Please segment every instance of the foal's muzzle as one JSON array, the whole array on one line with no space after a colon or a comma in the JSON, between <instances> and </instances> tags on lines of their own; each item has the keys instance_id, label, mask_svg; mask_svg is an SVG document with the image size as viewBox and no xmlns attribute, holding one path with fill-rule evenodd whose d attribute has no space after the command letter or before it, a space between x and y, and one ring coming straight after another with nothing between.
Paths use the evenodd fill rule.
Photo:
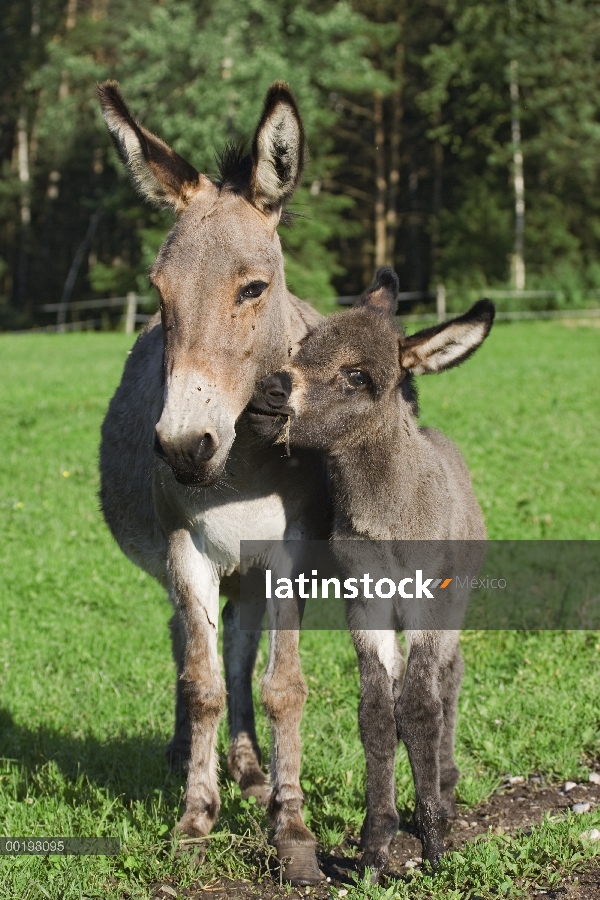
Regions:
<instances>
[{"instance_id":1,"label":"foal's muzzle","mask_svg":"<svg viewBox=\"0 0 600 900\"><path fill-rule=\"evenodd\" d=\"M287 372L279 372L266 377L258 384L254 394L247 408L245 417L255 433L265 440L274 440L281 431L288 417L294 415L294 411L287 405L292 389L292 378Z\"/></svg>"},{"instance_id":2,"label":"foal's muzzle","mask_svg":"<svg viewBox=\"0 0 600 900\"><path fill-rule=\"evenodd\" d=\"M286 405L292 391L292 380L289 372L279 372L266 377L259 383L255 398L262 400L267 410L277 414L288 415L292 414L292 410Z\"/></svg>"}]
</instances>

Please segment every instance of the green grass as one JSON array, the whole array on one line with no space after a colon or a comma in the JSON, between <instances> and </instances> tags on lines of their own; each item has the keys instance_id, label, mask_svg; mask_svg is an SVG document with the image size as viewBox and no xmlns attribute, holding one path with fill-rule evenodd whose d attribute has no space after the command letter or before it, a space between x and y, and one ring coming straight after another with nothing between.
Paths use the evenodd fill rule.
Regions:
<instances>
[{"instance_id":1,"label":"green grass","mask_svg":"<svg viewBox=\"0 0 600 900\"><path fill-rule=\"evenodd\" d=\"M123 847L120 857L0 858L0 898L151 897L151 883L167 879L180 887L201 886L219 873L252 879L266 869L265 819L245 803L224 769L226 729L220 729L223 808L204 863L195 869L166 839L178 817L183 785L168 775L162 753L171 729L174 677L166 626L170 611L160 588L128 563L113 542L98 513L96 461L100 422L131 342L123 335L84 334L48 336L0 336L2 453L0 463L0 831L6 835L120 835ZM421 381L422 422L439 426L459 444L469 464L492 538L597 538L599 530L597 386L600 374L600 330L543 322L497 326L479 354L463 368ZM506 774L540 773L550 780L582 777L600 754L600 641L595 633L468 632L461 641L468 669L461 698L457 753L463 776L458 788L462 802L471 806L489 795ZM303 785L307 798L307 820L325 848L359 828L363 818L364 763L356 721L358 682L354 653L346 633L303 634L301 653L310 691L303 723ZM446 858L435 880L420 872L403 882L375 889L357 885L354 896L434 898L515 895L529 883L556 879L594 852L578 839L582 829L600 824L600 812L545 823L528 835L483 839ZM399 808L408 814L413 789L404 751L399 752L397 771ZM258 728L263 749L268 749L268 729L261 713ZM257 682L266 660L263 642L257 666Z\"/></svg>"},{"instance_id":2,"label":"green grass","mask_svg":"<svg viewBox=\"0 0 600 900\"><path fill-rule=\"evenodd\" d=\"M600 435L598 412L598 378L600 367L600 329L583 327L569 328L557 322L497 324L476 356L462 367L418 380L423 411L422 423L437 426L458 443L469 465L478 498L485 513L490 539L600 539L600 486L597 475Z\"/></svg>"}]
</instances>

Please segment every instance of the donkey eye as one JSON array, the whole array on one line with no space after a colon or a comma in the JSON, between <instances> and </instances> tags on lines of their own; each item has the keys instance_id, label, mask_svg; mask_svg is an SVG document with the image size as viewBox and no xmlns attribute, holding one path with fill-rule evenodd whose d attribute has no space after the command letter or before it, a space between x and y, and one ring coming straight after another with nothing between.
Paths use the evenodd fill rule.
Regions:
<instances>
[{"instance_id":1,"label":"donkey eye","mask_svg":"<svg viewBox=\"0 0 600 900\"><path fill-rule=\"evenodd\" d=\"M264 290L268 287L267 283L257 281L249 284L240 290L237 302L240 303L247 299L254 299L260 297Z\"/></svg>"},{"instance_id":2,"label":"donkey eye","mask_svg":"<svg viewBox=\"0 0 600 900\"><path fill-rule=\"evenodd\" d=\"M365 386L370 382L370 378L366 373L358 369L347 372L346 376L349 383L354 387L361 387Z\"/></svg>"}]
</instances>

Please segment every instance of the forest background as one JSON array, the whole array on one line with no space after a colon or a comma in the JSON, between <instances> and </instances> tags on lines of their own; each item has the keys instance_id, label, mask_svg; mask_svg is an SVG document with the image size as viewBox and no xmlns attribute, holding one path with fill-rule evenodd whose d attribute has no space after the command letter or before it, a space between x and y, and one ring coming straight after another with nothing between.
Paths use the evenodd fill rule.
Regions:
<instances>
[{"instance_id":1,"label":"forest background","mask_svg":"<svg viewBox=\"0 0 600 900\"><path fill-rule=\"evenodd\" d=\"M40 306L60 301L71 271L71 301L138 293L151 299L147 271L172 223L169 214L144 206L125 177L103 125L94 91L96 81L117 78L135 115L207 175L216 172L215 153L229 141L250 140L269 82L286 79L296 94L306 127L310 156L303 183L292 202L293 224L281 227L289 288L326 312L336 295L359 294L380 263L396 267L403 291L428 291L443 281L459 307L465 294L514 283L515 217L515 149L522 153L525 190L524 251L527 288L556 291L551 306L581 306L600 293L600 19L596 2L586 0L207 0L3 0L0 28L0 328L23 328L52 321ZM515 148L515 121L520 128L520 146Z\"/></svg>"}]
</instances>

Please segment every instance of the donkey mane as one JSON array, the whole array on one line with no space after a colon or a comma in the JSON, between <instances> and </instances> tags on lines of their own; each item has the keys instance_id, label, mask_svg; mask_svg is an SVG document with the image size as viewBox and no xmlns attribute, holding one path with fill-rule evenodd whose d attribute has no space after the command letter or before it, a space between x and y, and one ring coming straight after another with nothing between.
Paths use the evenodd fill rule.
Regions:
<instances>
[{"instance_id":1,"label":"donkey mane","mask_svg":"<svg viewBox=\"0 0 600 900\"><path fill-rule=\"evenodd\" d=\"M222 151L217 152L215 159L217 165L219 185L231 188L235 193L240 192L249 184L252 168L252 157L248 150L247 141L241 141L237 143L228 142Z\"/></svg>"},{"instance_id":2,"label":"donkey mane","mask_svg":"<svg viewBox=\"0 0 600 900\"><path fill-rule=\"evenodd\" d=\"M251 177L253 162L252 154L248 152L248 143L244 139L236 143L228 141L222 151L217 151L215 158L217 170L214 180L219 187L227 187L235 193L242 194L247 187ZM289 209L284 206L281 211L280 224L291 227L297 218L307 218Z\"/></svg>"}]
</instances>

